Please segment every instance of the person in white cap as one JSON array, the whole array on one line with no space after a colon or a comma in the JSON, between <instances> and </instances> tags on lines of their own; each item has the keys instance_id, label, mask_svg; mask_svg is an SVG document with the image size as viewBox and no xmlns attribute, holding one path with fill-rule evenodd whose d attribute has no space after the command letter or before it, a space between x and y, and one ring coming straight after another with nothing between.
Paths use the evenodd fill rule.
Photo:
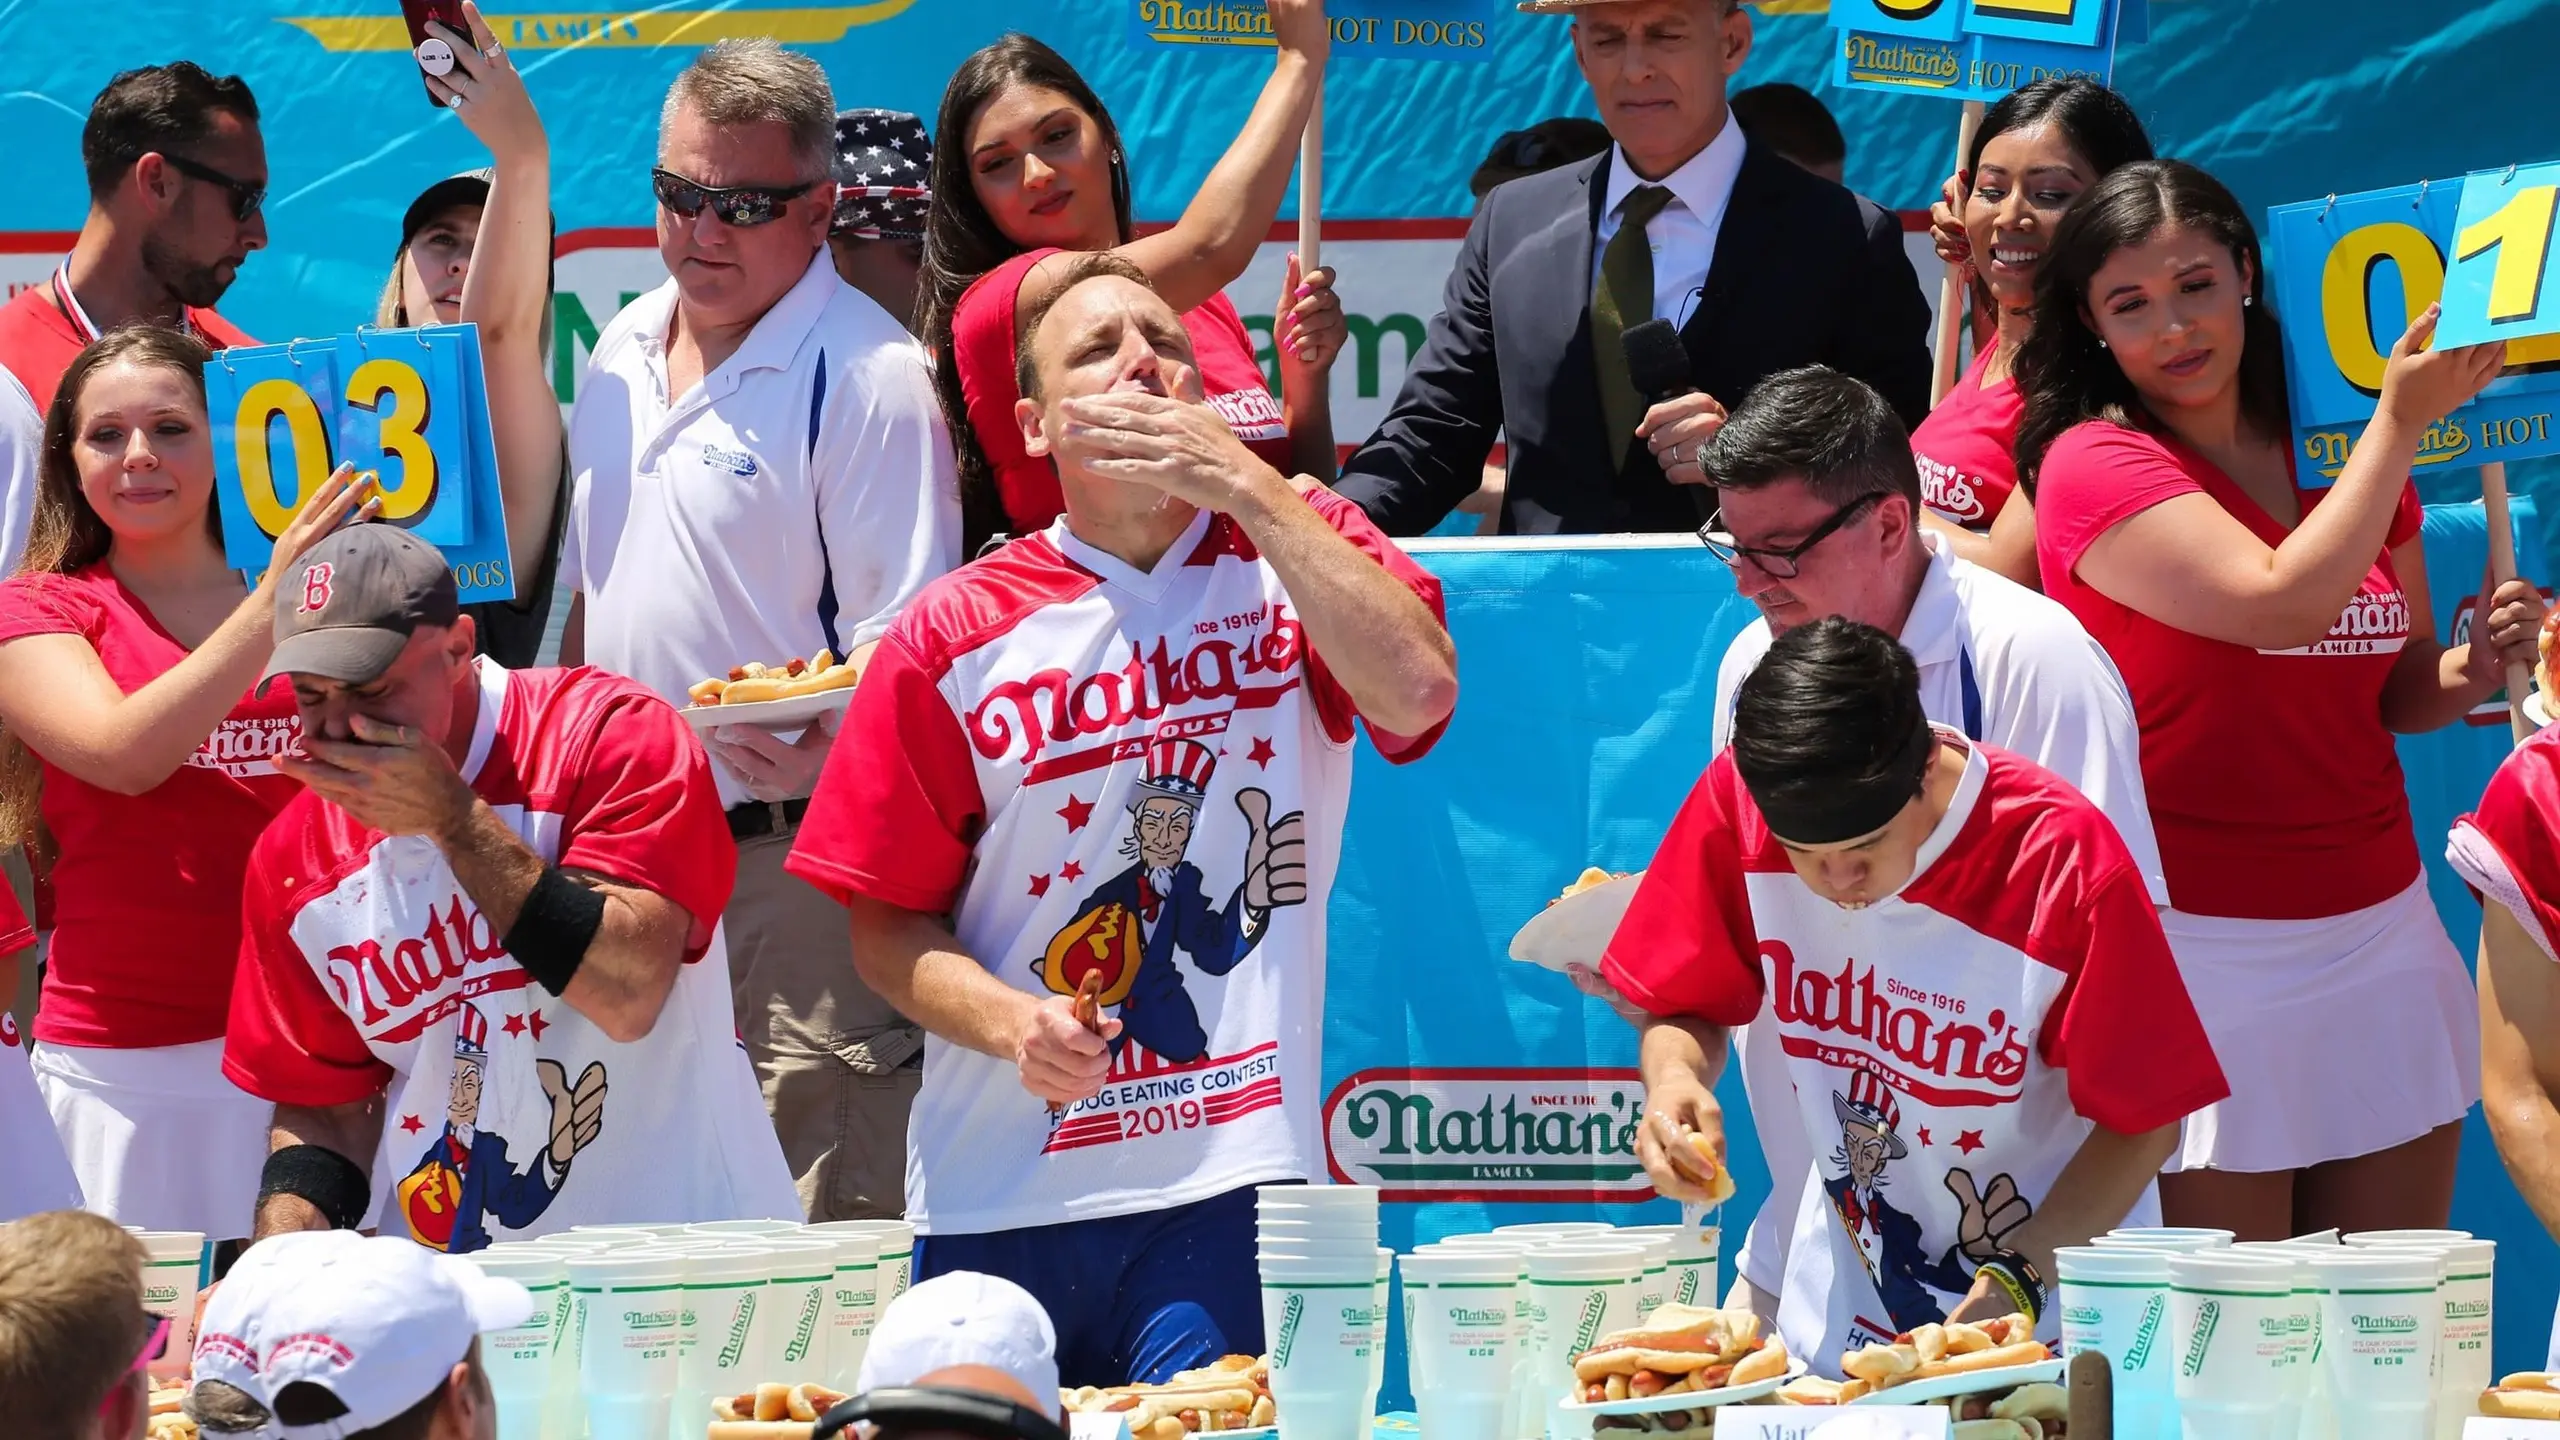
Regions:
<instances>
[{"instance_id":1,"label":"person in white cap","mask_svg":"<svg viewBox=\"0 0 2560 1440\"><path fill-rule=\"evenodd\" d=\"M856 1379L858 1392L917 1385L940 1373L967 1366L990 1369L1008 1376L1037 1398L1047 1413L1060 1413L1060 1382L1055 1331L1048 1313L1028 1291L1008 1280L978 1272L954 1271L919 1283L895 1299L880 1317Z\"/></svg>"},{"instance_id":2,"label":"person in white cap","mask_svg":"<svg viewBox=\"0 0 2560 1440\"><path fill-rule=\"evenodd\" d=\"M208 1304L197 1341L189 1408L205 1419L222 1412L230 1423L262 1414L262 1433L274 1440L495 1440L496 1404L480 1359L479 1335L522 1325L534 1310L531 1295L515 1282L486 1275L476 1266L400 1239L319 1232L276 1236L253 1248Z\"/></svg>"}]
</instances>

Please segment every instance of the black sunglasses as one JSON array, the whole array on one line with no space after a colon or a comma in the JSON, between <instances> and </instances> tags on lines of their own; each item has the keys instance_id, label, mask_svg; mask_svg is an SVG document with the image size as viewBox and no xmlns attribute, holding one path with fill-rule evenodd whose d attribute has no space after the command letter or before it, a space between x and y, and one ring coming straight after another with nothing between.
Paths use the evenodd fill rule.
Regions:
<instances>
[{"instance_id":1,"label":"black sunglasses","mask_svg":"<svg viewBox=\"0 0 2560 1440\"><path fill-rule=\"evenodd\" d=\"M654 196L663 207L684 219L693 219L708 207L723 224L738 228L760 226L780 217L789 202L814 188L815 181L787 187L740 187L722 188L705 186L663 169L652 169Z\"/></svg>"},{"instance_id":2,"label":"black sunglasses","mask_svg":"<svg viewBox=\"0 0 2560 1440\"><path fill-rule=\"evenodd\" d=\"M1841 507L1797 544L1784 547L1757 548L1740 546L1724 528L1720 508L1697 533L1702 543L1719 559L1731 566L1746 558L1771 578L1790 579L1797 577L1801 558L1886 496L1881 493L1871 493Z\"/></svg>"},{"instance_id":3,"label":"black sunglasses","mask_svg":"<svg viewBox=\"0 0 2560 1440\"><path fill-rule=\"evenodd\" d=\"M194 179L222 187L229 193L231 208L236 221L245 222L257 214L263 203L267 188L264 184L245 181L182 156L161 152L163 161L181 173Z\"/></svg>"}]
</instances>

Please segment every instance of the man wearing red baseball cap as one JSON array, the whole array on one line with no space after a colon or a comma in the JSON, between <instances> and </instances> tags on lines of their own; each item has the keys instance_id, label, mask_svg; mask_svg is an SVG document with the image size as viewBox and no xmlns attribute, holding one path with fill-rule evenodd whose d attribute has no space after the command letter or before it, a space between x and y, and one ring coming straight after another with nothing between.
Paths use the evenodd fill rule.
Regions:
<instances>
[{"instance_id":1,"label":"man wearing red baseball cap","mask_svg":"<svg viewBox=\"0 0 2560 1440\"><path fill-rule=\"evenodd\" d=\"M593 1223L802 1217L731 1016L719 928L735 857L702 747L671 707L633 682L588 669L510 671L475 652L445 559L406 530L366 523L345 528L308 549L279 593L269 678L290 677L307 752L277 765L308 787L261 836L247 869L243 950L225 1044L224 1073L277 1106L255 1233L364 1226L453 1252Z\"/></svg>"},{"instance_id":2,"label":"man wearing red baseball cap","mask_svg":"<svg viewBox=\"0 0 2560 1440\"><path fill-rule=\"evenodd\" d=\"M1301 492L1244 446L1206 403L1184 326L1129 262L1099 252L1072 257L1058 289L1025 300L1019 441L1058 463L1064 518L934 583L890 626L856 694L787 868L851 907L855 959L865 981L928 1032L923 1081L908 1136L907 1217L919 1226L918 1280L962 1269L1000 1276L1027 1289L1055 1320L1067 1384L1151 1380L1261 1345L1252 1187L1318 1174L1324 905L1338 857L1358 722L1390 762L1424 754L1455 705L1456 678L1435 582L1330 491Z\"/></svg>"}]
</instances>

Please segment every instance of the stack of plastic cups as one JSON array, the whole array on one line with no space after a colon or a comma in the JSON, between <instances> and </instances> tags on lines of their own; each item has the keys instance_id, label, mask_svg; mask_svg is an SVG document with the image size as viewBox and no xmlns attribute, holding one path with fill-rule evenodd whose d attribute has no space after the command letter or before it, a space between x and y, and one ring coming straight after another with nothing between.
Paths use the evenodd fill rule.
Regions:
<instances>
[{"instance_id":1,"label":"stack of plastic cups","mask_svg":"<svg viewBox=\"0 0 2560 1440\"><path fill-rule=\"evenodd\" d=\"M488 1275L521 1283L532 1297L535 1308L522 1327L481 1336L481 1364L496 1402L498 1440L542 1440L559 1342L565 1332L570 1300L566 1266L569 1251L522 1242L490 1246L465 1257Z\"/></svg>"},{"instance_id":2,"label":"stack of plastic cups","mask_svg":"<svg viewBox=\"0 0 2560 1440\"><path fill-rule=\"evenodd\" d=\"M751 1246L705 1236L700 1241L675 1243L686 1259L682 1329L669 1440L687 1440L704 1425L712 1398L752 1390L759 1382L787 1377L755 1368L754 1337L772 1322L765 1292L769 1266L762 1252Z\"/></svg>"},{"instance_id":3,"label":"stack of plastic cups","mask_svg":"<svg viewBox=\"0 0 2560 1440\"><path fill-rule=\"evenodd\" d=\"M1376 1250L1376 1274L1371 1311L1372 1318L1371 1373L1368 1392L1367 1413L1374 1417L1383 1390L1389 1338L1389 1323L1394 1282L1395 1255L1391 1248L1381 1245Z\"/></svg>"},{"instance_id":4,"label":"stack of plastic cups","mask_svg":"<svg viewBox=\"0 0 2560 1440\"><path fill-rule=\"evenodd\" d=\"M2438 1431L2436 1366L2444 1312L2439 1292L2445 1270L2443 1255L2415 1249L2361 1249L2339 1246L2305 1247L2303 1264L2318 1277L2324 1311L2323 1369L2334 1398L2333 1417L2339 1440L2429 1440Z\"/></svg>"},{"instance_id":5,"label":"stack of plastic cups","mask_svg":"<svg viewBox=\"0 0 2560 1440\"><path fill-rule=\"evenodd\" d=\"M2424 1249L2441 1255L2444 1265L2443 1308L2436 1375L2437 1397L2436 1435L2457 1440L2467 1419L2477 1413L2478 1396L2495 1382L2492 1342L2495 1242L2450 1230L2392 1230L2353 1234L2343 1237L2347 1246L2360 1249Z\"/></svg>"},{"instance_id":6,"label":"stack of plastic cups","mask_svg":"<svg viewBox=\"0 0 2560 1440\"><path fill-rule=\"evenodd\" d=\"M1713 1308L1720 1302L1716 1281L1719 1256L1719 1229L1714 1226L1697 1227L1674 1224L1617 1228L1614 1237L1661 1237L1669 1240L1667 1303Z\"/></svg>"},{"instance_id":7,"label":"stack of plastic cups","mask_svg":"<svg viewBox=\"0 0 2560 1440\"><path fill-rule=\"evenodd\" d=\"M1492 1238L1519 1240L1542 1245L1552 1243L1614 1238L1617 1228L1604 1222L1540 1222L1500 1226L1489 1232Z\"/></svg>"},{"instance_id":8,"label":"stack of plastic cups","mask_svg":"<svg viewBox=\"0 0 2560 1440\"><path fill-rule=\"evenodd\" d=\"M2295 1440L2299 1419L2290 1369L2297 1355L2292 1332L2296 1315L2295 1264L2269 1258L2233 1254L2218 1248L2205 1252L2170 1251L2171 1308L2177 1363L2172 1385L2184 1440Z\"/></svg>"},{"instance_id":9,"label":"stack of plastic cups","mask_svg":"<svg viewBox=\"0 0 2560 1440\"><path fill-rule=\"evenodd\" d=\"M1545 1312L1526 1281L1525 1257L1541 1245L1532 1237L1482 1235L1455 1235L1419 1249L1424 1252L1500 1253L1522 1261L1522 1277L1515 1289L1513 1303L1515 1339L1512 1358L1513 1389L1506 1407L1506 1435L1512 1440L1545 1440L1545 1418L1536 1394L1534 1357Z\"/></svg>"},{"instance_id":10,"label":"stack of plastic cups","mask_svg":"<svg viewBox=\"0 0 2560 1440\"><path fill-rule=\"evenodd\" d=\"M1367 1440L1375 1412L1376 1389L1382 1378L1379 1337L1381 1274L1378 1240L1378 1192L1374 1187L1273 1185L1258 1189L1258 1256L1266 1341L1270 1354L1270 1387L1282 1440Z\"/></svg>"},{"instance_id":11,"label":"stack of plastic cups","mask_svg":"<svg viewBox=\"0 0 2560 1440\"><path fill-rule=\"evenodd\" d=\"M858 1390L857 1378L880 1310L882 1234L872 1231L812 1229L802 1232L834 1247L834 1277L825 1312L827 1334L822 1371L827 1386L850 1395Z\"/></svg>"},{"instance_id":12,"label":"stack of plastic cups","mask_svg":"<svg viewBox=\"0 0 2560 1440\"><path fill-rule=\"evenodd\" d=\"M2307 1264L2301 1275L2308 1277L2308 1287L2317 1303L2318 1321L2314 1328L2314 1349L2300 1435L2302 1440L2338 1440L2337 1397L2330 1369L2326 1361L2327 1284L2317 1267L2308 1263L2338 1254L2340 1233L2332 1229L2256 1246L2234 1246L2235 1249L2267 1248L2300 1253Z\"/></svg>"},{"instance_id":13,"label":"stack of plastic cups","mask_svg":"<svg viewBox=\"0 0 2560 1440\"><path fill-rule=\"evenodd\" d=\"M147 1313L173 1322L165 1351L147 1367L156 1378L182 1378L190 1368L197 1317L197 1300L206 1272L206 1236L200 1232L139 1230L133 1232L146 1252L143 1308Z\"/></svg>"},{"instance_id":14,"label":"stack of plastic cups","mask_svg":"<svg viewBox=\"0 0 2560 1440\"><path fill-rule=\"evenodd\" d=\"M1524 1269L1521 1255L1508 1249L1437 1249L1404 1257L1401 1264L1409 1373L1422 1433L1436 1440L1513 1440L1515 1388L1514 1358L1519 1342L1514 1300Z\"/></svg>"},{"instance_id":15,"label":"stack of plastic cups","mask_svg":"<svg viewBox=\"0 0 2560 1440\"><path fill-rule=\"evenodd\" d=\"M2124 1246L2108 1248L2092 1246L2057 1249L2055 1259L2064 1355L2094 1350L2108 1357L2114 1372L2112 1413L2115 1440L2175 1440L2177 1431L2171 1379L2177 1363L2169 1323L2171 1251L2161 1247Z\"/></svg>"},{"instance_id":16,"label":"stack of plastic cups","mask_svg":"<svg viewBox=\"0 0 2560 1440\"><path fill-rule=\"evenodd\" d=\"M579 1440L584 1434L583 1403L579 1382L584 1313L573 1293L564 1292L562 1305L558 1309L559 1329L552 1348L552 1368L541 1428L545 1440ZM634 1237L562 1231L531 1241L492 1245L492 1251L520 1247L551 1251L565 1258L640 1247Z\"/></svg>"},{"instance_id":17,"label":"stack of plastic cups","mask_svg":"<svg viewBox=\"0 0 2560 1440\"><path fill-rule=\"evenodd\" d=\"M674 1248L649 1246L572 1255L567 1263L580 1336L579 1377L586 1434L600 1440L646 1440L670 1434L682 1336L683 1287L691 1256Z\"/></svg>"},{"instance_id":18,"label":"stack of plastic cups","mask_svg":"<svg viewBox=\"0 0 2560 1440\"><path fill-rule=\"evenodd\" d=\"M2144 1228L2121 1228L2094 1239L2092 1245L2098 1247L2139 1246L2157 1248L2175 1252L2196 1253L2229 1247L2235 1240L2234 1231L2183 1227L2148 1227Z\"/></svg>"},{"instance_id":19,"label":"stack of plastic cups","mask_svg":"<svg viewBox=\"0 0 2560 1440\"><path fill-rule=\"evenodd\" d=\"M822 1379L829 1362L824 1348L827 1336L826 1307L834 1287L836 1248L834 1239L792 1234L739 1243L732 1248L754 1248L763 1254L767 1265L767 1297L770 1308L766 1323L759 1326L750 1364L760 1365L764 1378L798 1382Z\"/></svg>"},{"instance_id":20,"label":"stack of plastic cups","mask_svg":"<svg viewBox=\"0 0 2560 1440\"><path fill-rule=\"evenodd\" d=\"M2325 1308L2325 1287L2306 1260L2318 1251L2286 1242L2236 1242L2226 1253L2270 1261L2287 1266L2294 1286L2292 1311L2284 1325L2288 1348L2286 1401L2291 1410L2294 1440L2335 1440L2335 1417L2322 1354L2322 1330Z\"/></svg>"},{"instance_id":21,"label":"stack of plastic cups","mask_svg":"<svg viewBox=\"0 0 2560 1440\"><path fill-rule=\"evenodd\" d=\"M1616 1229L1608 1236L1605 1243L1620 1243L1637 1245L1645 1251L1644 1267L1639 1282L1635 1323L1640 1325L1650 1320L1656 1311L1671 1298L1671 1280L1668 1263L1673 1244L1669 1236L1649 1233L1632 1233L1625 1229Z\"/></svg>"},{"instance_id":22,"label":"stack of plastic cups","mask_svg":"<svg viewBox=\"0 0 2560 1440\"><path fill-rule=\"evenodd\" d=\"M823 1236L851 1233L879 1236L878 1277L875 1318L911 1287L916 1230L913 1223L902 1219L824 1221L803 1228L807 1233Z\"/></svg>"},{"instance_id":23,"label":"stack of plastic cups","mask_svg":"<svg viewBox=\"0 0 2560 1440\"><path fill-rule=\"evenodd\" d=\"M1532 1363L1538 1412L1546 1417L1546 1431L1557 1440L1587 1440L1592 1428L1588 1416L1563 1412L1559 1407L1573 1396L1572 1361L1605 1334L1634 1326L1649 1250L1634 1243L1581 1243L1544 1245L1527 1256L1527 1280L1545 1317Z\"/></svg>"}]
</instances>

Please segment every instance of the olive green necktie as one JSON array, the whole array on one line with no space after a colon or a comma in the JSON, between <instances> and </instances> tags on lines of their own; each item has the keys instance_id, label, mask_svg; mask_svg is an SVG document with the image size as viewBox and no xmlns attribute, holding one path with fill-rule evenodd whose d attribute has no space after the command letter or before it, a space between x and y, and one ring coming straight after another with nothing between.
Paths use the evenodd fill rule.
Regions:
<instances>
[{"instance_id":1,"label":"olive green necktie","mask_svg":"<svg viewBox=\"0 0 2560 1440\"><path fill-rule=\"evenodd\" d=\"M1613 466L1622 466L1649 402L1634 389L1621 341L1627 327L1654 318L1654 266L1646 227L1674 197L1666 187L1642 184L1631 191L1619 204L1620 226L1603 251L1599 284L1592 301L1592 336L1603 411L1610 439Z\"/></svg>"}]
</instances>

